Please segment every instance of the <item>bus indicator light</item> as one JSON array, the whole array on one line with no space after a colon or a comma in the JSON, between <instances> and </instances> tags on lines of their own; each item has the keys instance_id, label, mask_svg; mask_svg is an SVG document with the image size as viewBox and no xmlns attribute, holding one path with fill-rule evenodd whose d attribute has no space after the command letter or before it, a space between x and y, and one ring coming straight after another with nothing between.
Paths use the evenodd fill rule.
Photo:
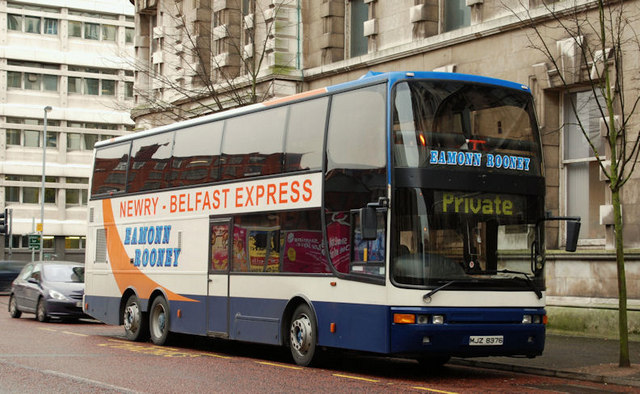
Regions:
<instances>
[{"instance_id":1,"label":"bus indicator light","mask_svg":"<svg viewBox=\"0 0 640 394\"><path fill-rule=\"evenodd\" d=\"M423 147L426 147L426 140L423 134L420 134L419 137L420 142Z\"/></svg>"},{"instance_id":2,"label":"bus indicator light","mask_svg":"<svg viewBox=\"0 0 640 394\"><path fill-rule=\"evenodd\" d=\"M398 314L394 314L394 323L397 324L415 324L416 320L416 318L414 314L402 314L396 313Z\"/></svg>"},{"instance_id":3,"label":"bus indicator light","mask_svg":"<svg viewBox=\"0 0 640 394\"><path fill-rule=\"evenodd\" d=\"M337 323L334 322L330 323L330 331L331 333L335 333L336 331L336 324Z\"/></svg>"}]
</instances>

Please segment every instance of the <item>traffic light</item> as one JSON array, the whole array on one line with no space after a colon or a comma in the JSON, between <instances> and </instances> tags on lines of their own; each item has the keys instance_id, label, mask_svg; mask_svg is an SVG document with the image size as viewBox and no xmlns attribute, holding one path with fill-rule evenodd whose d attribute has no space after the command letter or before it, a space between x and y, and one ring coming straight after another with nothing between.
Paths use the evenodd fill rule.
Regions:
<instances>
[{"instance_id":1,"label":"traffic light","mask_svg":"<svg viewBox=\"0 0 640 394\"><path fill-rule=\"evenodd\" d=\"M4 212L0 212L0 234L4 235L9 234L9 221L10 223L9 213L8 209L5 209Z\"/></svg>"}]
</instances>

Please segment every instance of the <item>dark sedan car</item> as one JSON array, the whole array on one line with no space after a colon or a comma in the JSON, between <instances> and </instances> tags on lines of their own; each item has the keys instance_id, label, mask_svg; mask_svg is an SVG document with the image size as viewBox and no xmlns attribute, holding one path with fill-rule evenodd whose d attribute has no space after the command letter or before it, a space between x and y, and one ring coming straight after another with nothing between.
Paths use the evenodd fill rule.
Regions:
<instances>
[{"instance_id":1,"label":"dark sedan car","mask_svg":"<svg viewBox=\"0 0 640 394\"><path fill-rule=\"evenodd\" d=\"M77 319L85 316L82 310L82 300L84 292L84 264L72 262L56 261L39 262L27 263L13 283L10 296L8 309L11 316L18 319L23 312L28 313L35 313L36 319L42 322L48 321L50 317Z\"/></svg>"},{"instance_id":2,"label":"dark sedan car","mask_svg":"<svg viewBox=\"0 0 640 394\"><path fill-rule=\"evenodd\" d=\"M8 294L11 289L11 285L13 281L18 275L27 262L25 261L8 261L4 260L0 262L0 294Z\"/></svg>"}]
</instances>

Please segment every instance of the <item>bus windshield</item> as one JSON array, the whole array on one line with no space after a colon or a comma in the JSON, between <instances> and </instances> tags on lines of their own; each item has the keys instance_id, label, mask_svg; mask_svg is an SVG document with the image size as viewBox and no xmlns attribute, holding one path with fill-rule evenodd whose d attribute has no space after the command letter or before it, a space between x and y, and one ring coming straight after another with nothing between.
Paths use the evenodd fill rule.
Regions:
<instances>
[{"instance_id":1,"label":"bus windshield","mask_svg":"<svg viewBox=\"0 0 640 394\"><path fill-rule=\"evenodd\" d=\"M480 167L488 171L526 171L527 175L541 175L541 157L531 96L528 92L499 86L447 80L418 80L400 82L394 87L393 136L395 167L422 168L445 164L452 169L476 169Z\"/></svg>"},{"instance_id":2,"label":"bus windshield","mask_svg":"<svg viewBox=\"0 0 640 394\"><path fill-rule=\"evenodd\" d=\"M533 264L532 254L537 235L536 218L540 202L538 197L502 193L450 191L415 188L399 188L395 194L397 245L392 268L394 282L403 285L425 285L434 286L449 280L492 283L509 281L521 283L522 279L532 278L540 273ZM535 282L540 285L543 278L537 277Z\"/></svg>"}]
</instances>

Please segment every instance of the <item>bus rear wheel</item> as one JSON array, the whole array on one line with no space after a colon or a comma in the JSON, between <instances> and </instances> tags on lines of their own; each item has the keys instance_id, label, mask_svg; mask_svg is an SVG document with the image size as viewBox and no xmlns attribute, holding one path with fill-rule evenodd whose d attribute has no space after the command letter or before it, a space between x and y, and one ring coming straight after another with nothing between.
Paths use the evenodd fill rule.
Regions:
<instances>
[{"instance_id":1,"label":"bus rear wheel","mask_svg":"<svg viewBox=\"0 0 640 394\"><path fill-rule=\"evenodd\" d=\"M301 304L295 310L292 316L289 332L289 342L291 353L296 364L302 366L310 366L314 360L316 349L317 335L316 328L317 326L315 316L310 307L306 304Z\"/></svg>"},{"instance_id":2,"label":"bus rear wheel","mask_svg":"<svg viewBox=\"0 0 640 394\"><path fill-rule=\"evenodd\" d=\"M170 316L168 304L164 297L157 297L153 302L150 310L149 319L150 336L153 343L160 346L166 344L169 336L169 320Z\"/></svg>"},{"instance_id":3,"label":"bus rear wheel","mask_svg":"<svg viewBox=\"0 0 640 394\"><path fill-rule=\"evenodd\" d=\"M127 299L123 313L123 319L126 338L132 341L143 341L147 339L149 331L148 328L148 322L143 313L138 299L136 295L132 295Z\"/></svg>"}]
</instances>

